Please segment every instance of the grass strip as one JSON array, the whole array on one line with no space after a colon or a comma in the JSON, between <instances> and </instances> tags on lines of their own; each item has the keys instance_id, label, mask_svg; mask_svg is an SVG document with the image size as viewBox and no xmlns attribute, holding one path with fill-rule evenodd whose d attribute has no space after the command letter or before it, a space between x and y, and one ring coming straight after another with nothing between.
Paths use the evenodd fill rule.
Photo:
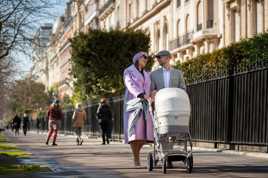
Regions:
<instances>
[{"instance_id":1,"label":"grass strip","mask_svg":"<svg viewBox=\"0 0 268 178\"><path fill-rule=\"evenodd\" d=\"M23 164L18 164L17 158L28 158L31 154L22 150L21 150L7 142L7 141L3 133L0 133L0 175L18 174L25 173L44 172L50 171L49 170L49 168L45 167L40 167L39 165Z\"/></svg>"}]
</instances>

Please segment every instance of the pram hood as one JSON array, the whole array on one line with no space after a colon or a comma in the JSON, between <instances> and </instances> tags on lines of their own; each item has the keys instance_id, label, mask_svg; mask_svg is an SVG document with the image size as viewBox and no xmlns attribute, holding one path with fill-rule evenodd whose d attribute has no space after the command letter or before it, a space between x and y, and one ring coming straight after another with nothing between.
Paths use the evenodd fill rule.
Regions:
<instances>
[{"instance_id":1,"label":"pram hood","mask_svg":"<svg viewBox=\"0 0 268 178\"><path fill-rule=\"evenodd\" d=\"M191 109L190 102L188 95L183 89L177 88L165 88L158 91L155 98L155 113L157 117L170 116L178 116L182 115L186 116L190 116Z\"/></svg>"}]
</instances>

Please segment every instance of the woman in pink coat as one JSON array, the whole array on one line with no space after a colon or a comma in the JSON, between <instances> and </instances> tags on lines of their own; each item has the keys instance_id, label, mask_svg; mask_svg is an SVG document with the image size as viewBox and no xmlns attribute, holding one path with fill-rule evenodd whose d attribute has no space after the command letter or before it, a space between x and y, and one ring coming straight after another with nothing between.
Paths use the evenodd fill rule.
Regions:
<instances>
[{"instance_id":1,"label":"woman in pink coat","mask_svg":"<svg viewBox=\"0 0 268 178\"><path fill-rule=\"evenodd\" d=\"M140 98L142 102L143 101L149 100L150 91L150 87L151 83L149 75L144 69L145 65L146 65L148 56L145 52L138 52L133 58L133 64L127 68L124 72L124 81L126 88L124 103L124 133L125 143L129 143L131 147L133 153L135 166L140 166L140 162L139 155L141 149L144 144L149 142L153 142L154 139L153 134L153 129L152 118L148 108L143 111L145 112L137 114L137 112L133 111L127 111L127 105L131 100ZM133 131L129 133L130 125L131 125L130 121L134 114L136 114L136 119L133 125Z\"/></svg>"}]
</instances>

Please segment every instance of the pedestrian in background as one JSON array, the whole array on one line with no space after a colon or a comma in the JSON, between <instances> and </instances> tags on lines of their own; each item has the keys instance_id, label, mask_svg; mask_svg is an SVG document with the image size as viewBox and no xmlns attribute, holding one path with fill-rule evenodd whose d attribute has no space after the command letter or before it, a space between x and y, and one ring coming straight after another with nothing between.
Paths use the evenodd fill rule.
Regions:
<instances>
[{"instance_id":1,"label":"pedestrian in background","mask_svg":"<svg viewBox=\"0 0 268 178\"><path fill-rule=\"evenodd\" d=\"M82 145L83 141L83 139L81 137L82 133L82 129L85 123L86 119L86 112L82 109L81 104L77 104L76 108L73 114L72 121L73 119L73 125L75 132L77 136L76 140L77 144L78 145Z\"/></svg>"},{"instance_id":2,"label":"pedestrian in background","mask_svg":"<svg viewBox=\"0 0 268 178\"><path fill-rule=\"evenodd\" d=\"M47 120L48 121L47 115L46 117L43 112L43 115L40 119L41 129L43 134L45 132L46 128L49 128L45 126L49 125L48 124Z\"/></svg>"},{"instance_id":3,"label":"pedestrian in background","mask_svg":"<svg viewBox=\"0 0 268 178\"><path fill-rule=\"evenodd\" d=\"M108 145L110 142L111 135L112 125L112 113L110 107L107 102L107 100L104 96L100 101L99 108L98 106L97 113L97 118L99 122L102 132L102 143L104 146L107 142Z\"/></svg>"},{"instance_id":4,"label":"pedestrian in background","mask_svg":"<svg viewBox=\"0 0 268 178\"><path fill-rule=\"evenodd\" d=\"M58 130L59 128L60 122L63 118L63 114L60 105L59 100L56 99L49 108L47 116L48 118L48 124L49 130L47 139L46 144L47 146L49 143L49 141L53 133L53 141L52 146L57 146L56 142Z\"/></svg>"},{"instance_id":5,"label":"pedestrian in background","mask_svg":"<svg viewBox=\"0 0 268 178\"><path fill-rule=\"evenodd\" d=\"M26 137L26 135L28 130L30 126L30 122L29 117L26 113L24 113L23 120L23 132Z\"/></svg>"},{"instance_id":6,"label":"pedestrian in background","mask_svg":"<svg viewBox=\"0 0 268 178\"><path fill-rule=\"evenodd\" d=\"M41 127L41 118L43 114L42 112L42 108L40 108L36 119L36 125L37 133L38 135Z\"/></svg>"},{"instance_id":7,"label":"pedestrian in background","mask_svg":"<svg viewBox=\"0 0 268 178\"><path fill-rule=\"evenodd\" d=\"M38 117L37 116L36 123L37 134L39 134L40 126L40 120L42 120Z\"/></svg>"},{"instance_id":8,"label":"pedestrian in background","mask_svg":"<svg viewBox=\"0 0 268 178\"><path fill-rule=\"evenodd\" d=\"M15 131L15 136L18 136L19 135L19 131L21 126L21 118L16 114L13 120L13 123L12 124Z\"/></svg>"}]
</instances>

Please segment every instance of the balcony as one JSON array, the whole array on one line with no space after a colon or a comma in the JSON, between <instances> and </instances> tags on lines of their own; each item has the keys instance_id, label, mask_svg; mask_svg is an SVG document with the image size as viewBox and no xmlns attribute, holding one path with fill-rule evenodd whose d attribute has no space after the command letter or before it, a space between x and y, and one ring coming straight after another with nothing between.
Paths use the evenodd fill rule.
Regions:
<instances>
[{"instance_id":1,"label":"balcony","mask_svg":"<svg viewBox=\"0 0 268 178\"><path fill-rule=\"evenodd\" d=\"M135 28L137 27L149 19L154 16L158 13L163 9L168 6L171 2L171 0L159 0L161 1L156 1L152 8L152 9L146 11L146 13L136 19L135 20L134 22L129 24L127 27L128 28Z\"/></svg>"},{"instance_id":2,"label":"balcony","mask_svg":"<svg viewBox=\"0 0 268 178\"><path fill-rule=\"evenodd\" d=\"M100 20L101 20L105 19L108 15L112 13L112 12L115 8L115 0L109 0L100 8L99 12L99 16Z\"/></svg>"},{"instance_id":3,"label":"balcony","mask_svg":"<svg viewBox=\"0 0 268 178\"><path fill-rule=\"evenodd\" d=\"M188 32L190 33L185 33L187 34L183 35L183 45L189 44L190 43L193 36L193 32Z\"/></svg>"},{"instance_id":4,"label":"balcony","mask_svg":"<svg viewBox=\"0 0 268 178\"><path fill-rule=\"evenodd\" d=\"M201 28L201 30L198 24L197 29L197 31L193 34L193 38L192 42L195 43L201 41L205 39L212 39L219 38L220 36L220 35L217 30L218 29L214 28L214 21L212 20L208 20L206 25L204 26L207 28Z\"/></svg>"},{"instance_id":5,"label":"balcony","mask_svg":"<svg viewBox=\"0 0 268 178\"><path fill-rule=\"evenodd\" d=\"M198 24L197 27L197 31L203 30L202 29L202 24Z\"/></svg>"},{"instance_id":6,"label":"balcony","mask_svg":"<svg viewBox=\"0 0 268 178\"><path fill-rule=\"evenodd\" d=\"M193 36L193 32L189 32L189 33L184 34L186 35L181 36L176 39L169 42L169 48L170 50L174 50L174 49L182 47L182 46L190 44Z\"/></svg>"},{"instance_id":7,"label":"balcony","mask_svg":"<svg viewBox=\"0 0 268 178\"><path fill-rule=\"evenodd\" d=\"M182 46L182 37L178 37L178 38L169 42L169 49L172 50L173 50Z\"/></svg>"}]
</instances>

